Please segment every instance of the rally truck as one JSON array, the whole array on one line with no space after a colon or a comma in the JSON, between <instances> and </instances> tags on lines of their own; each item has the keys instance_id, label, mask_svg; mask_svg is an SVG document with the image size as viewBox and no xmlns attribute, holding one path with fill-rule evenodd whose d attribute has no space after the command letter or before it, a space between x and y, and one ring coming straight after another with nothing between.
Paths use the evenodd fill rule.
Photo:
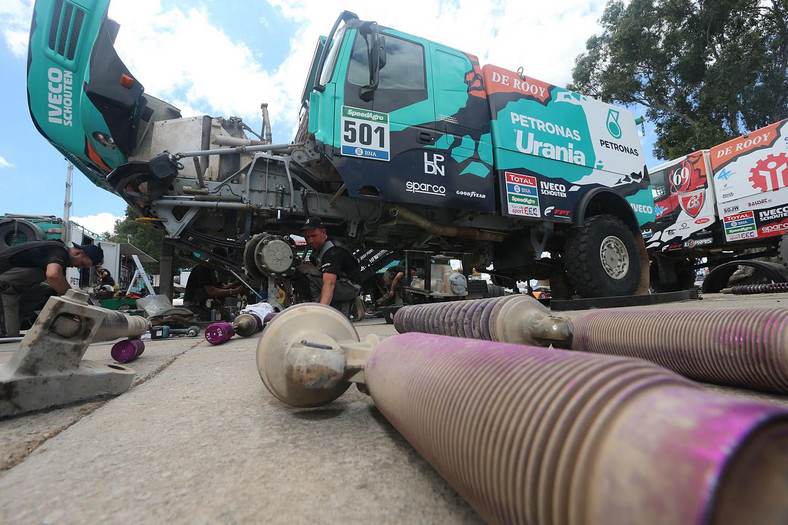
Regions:
<instances>
[{"instance_id":1,"label":"rally truck","mask_svg":"<svg viewBox=\"0 0 788 525\"><path fill-rule=\"evenodd\" d=\"M678 290L694 286L696 268L716 265L737 259L779 255L784 263L788 264L788 119L770 125L706 150L695 152L652 169L650 175L655 206L655 223L653 228L647 228L647 248L651 257L651 286L658 291ZM697 262L704 257L705 263Z\"/></svg>"},{"instance_id":2,"label":"rally truck","mask_svg":"<svg viewBox=\"0 0 788 525\"><path fill-rule=\"evenodd\" d=\"M514 279L549 278L569 284L565 288L586 297L628 295L648 287L647 258L639 226L653 219L653 201L633 114L518 72L491 65L480 66L477 57L343 12L316 47L301 95L302 106L295 136L289 143L271 143L265 122L259 135L237 117L183 116L177 108L146 93L140 81L126 68L112 46L119 26L107 17L108 0L37 0L30 35L27 85L30 115L41 133L94 183L121 196L136 213L166 230L169 245L200 253L219 243L231 249L226 265L256 278L287 274L296 262L288 234L297 233L306 216L317 215L325 220L329 234L354 249L423 250L469 252L472 258L463 267L494 268L494 274Z\"/></svg>"}]
</instances>

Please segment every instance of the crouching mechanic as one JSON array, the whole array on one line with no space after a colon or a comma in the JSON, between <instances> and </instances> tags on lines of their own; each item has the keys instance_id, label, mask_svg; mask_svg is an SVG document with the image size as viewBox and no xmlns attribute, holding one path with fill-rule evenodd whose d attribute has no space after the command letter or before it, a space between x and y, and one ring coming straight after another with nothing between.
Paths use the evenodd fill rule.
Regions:
<instances>
[{"instance_id":1,"label":"crouching mechanic","mask_svg":"<svg viewBox=\"0 0 788 525\"><path fill-rule=\"evenodd\" d=\"M297 267L294 278L294 284L302 300L317 302L331 306L342 312L345 316L350 317L351 306L360 293L360 267L358 262L348 250L335 244L327 238L327 234L323 221L317 217L311 217L306 221L301 230L307 244L313 251L311 264L306 262Z\"/></svg>"},{"instance_id":2,"label":"crouching mechanic","mask_svg":"<svg viewBox=\"0 0 788 525\"><path fill-rule=\"evenodd\" d=\"M86 268L103 263L103 249L95 245L74 245L70 248L60 241L54 241L33 241L17 245L0 251L0 295L2 301L5 333L7 337L15 337L19 335L20 327L20 319L26 319L42 308L50 296L65 294L70 288L65 276L66 267Z\"/></svg>"}]
</instances>

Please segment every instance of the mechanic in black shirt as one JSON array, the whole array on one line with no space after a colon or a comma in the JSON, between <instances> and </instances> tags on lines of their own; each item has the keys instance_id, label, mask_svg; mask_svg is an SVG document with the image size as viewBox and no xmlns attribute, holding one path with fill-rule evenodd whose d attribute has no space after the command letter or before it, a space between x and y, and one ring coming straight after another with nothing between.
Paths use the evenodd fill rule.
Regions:
<instances>
[{"instance_id":1,"label":"mechanic in black shirt","mask_svg":"<svg viewBox=\"0 0 788 525\"><path fill-rule=\"evenodd\" d=\"M66 267L86 268L103 263L103 250L98 246L90 244L67 247L62 241L33 241L17 245L0 251L0 294L2 298L5 334L8 338L18 336L20 328L20 317L25 319L33 315L34 311L42 308L51 295L64 295L70 287L65 276Z\"/></svg>"},{"instance_id":2,"label":"mechanic in black shirt","mask_svg":"<svg viewBox=\"0 0 788 525\"><path fill-rule=\"evenodd\" d=\"M306 220L301 230L307 244L313 251L311 264L303 263L297 267L294 279L294 283L302 300L314 301L334 307L349 317L350 307L360 292L360 267L358 262L348 250L335 244L327 238L327 233L322 219L314 216Z\"/></svg>"},{"instance_id":3,"label":"mechanic in black shirt","mask_svg":"<svg viewBox=\"0 0 788 525\"><path fill-rule=\"evenodd\" d=\"M216 267L200 263L192 269L187 281L183 305L196 314L201 321L211 321L211 311L215 310L220 313L223 319L229 319L229 311L225 309L224 298L241 295L246 289L240 282L225 283L220 272ZM211 250L211 255L218 257L227 257L227 251L222 247L218 247ZM209 262L211 258L209 254L208 258Z\"/></svg>"}]
</instances>

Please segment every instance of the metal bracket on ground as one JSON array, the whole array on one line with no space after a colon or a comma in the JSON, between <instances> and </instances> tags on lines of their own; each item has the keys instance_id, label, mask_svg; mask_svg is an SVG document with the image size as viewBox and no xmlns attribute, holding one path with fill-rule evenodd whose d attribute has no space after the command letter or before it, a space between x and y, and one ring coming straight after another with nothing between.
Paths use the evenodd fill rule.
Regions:
<instances>
[{"instance_id":1,"label":"metal bracket on ground","mask_svg":"<svg viewBox=\"0 0 788 525\"><path fill-rule=\"evenodd\" d=\"M697 300L699 297L698 290L694 288L693 289L674 292L657 293L645 295L589 298L568 300L551 300L549 306L552 311L559 311L582 310L596 308L612 308L660 304L678 301L691 300Z\"/></svg>"},{"instance_id":2,"label":"metal bracket on ground","mask_svg":"<svg viewBox=\"0 0 788 525\"><path fill-rule=\"evenodd\" d=\"M135 373L132 369L116 364L82 361L85 351L94 338L107 314L106 310L88 304L88 295L81 291L69 290L65 296L50 298L32 328L25 334L18 349L7 363L0 365L0 417L8 416L100 397L117 395L126 391L131 386Z\"/></svg>"}]
</instances>

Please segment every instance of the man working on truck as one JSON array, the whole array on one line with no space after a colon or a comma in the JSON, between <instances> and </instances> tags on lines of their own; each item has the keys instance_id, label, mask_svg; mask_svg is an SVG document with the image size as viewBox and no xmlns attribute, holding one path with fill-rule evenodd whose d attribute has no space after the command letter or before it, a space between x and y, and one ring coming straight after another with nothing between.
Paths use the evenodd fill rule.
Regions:
<instances>
[{"instance_id":1,"label":"man working on truck","mask_svg":"<svg viewBox=\"0 0 788 525\"><path fill-rule=\"evenodd\" d=\"M384 295L377 301L377 305L383 305L394 300L394 304L402 304L404 295L404 287L410 285L412 277L416 274L415 268L411 268L410 273L410 278L405 279L405 266L398 264L386 269L383 276L383 280L386 291Z\"/></svg>"},{"instance_id":2,"label":"man working on truck","mask_svg":"<svg viewBox=\"0 0 788 525\"><path fill-rule=\"evenodd\" d=\"M334 307L349 317L351 305L359 294L360 267L358 262L348 250L335 244L327 238L327 231L321 218L311 216L304 224L301 230L308 246L313 250L310 263L305 262L297 267L294 277L294 284L302 300L319 302Z\"/></svg>"},{"instance_id":3,"label":"man working on truck","mask_svg":"<svg viewBox=\"0 0 788 525\"><path fill-rule=\"evenodd\" d=\"M66 267L86 268L103 263L104 254L101 248L95 245L74 245L69 248L62 241L32 241L8 248L0 252L0 294L2 298L5 336L14 337L19 335L20 321L31 317L35 311L42 308L51 295L64 295L70 288L65 276Z\"/></svg>"},{"instance_id":4,"label":"man working on truck","mask_svg":"<svg viewBox=\"0 0 788 525\"><path fill-rule=\"evenodd\" d=\"M212 321L217 319L211 319L211 311L215 310L220 313L223 319L229 319L229 313L224 307L224 299L233 296L237 296L245 291L245 287L239 282L225 283L217 268L201 263L194 267L189 275L186 286L183 305L196 314L201 321ZM217 257L227 257L226 249L219 247L212 250L211 254Z\"/></svg>"}]
</instances>

